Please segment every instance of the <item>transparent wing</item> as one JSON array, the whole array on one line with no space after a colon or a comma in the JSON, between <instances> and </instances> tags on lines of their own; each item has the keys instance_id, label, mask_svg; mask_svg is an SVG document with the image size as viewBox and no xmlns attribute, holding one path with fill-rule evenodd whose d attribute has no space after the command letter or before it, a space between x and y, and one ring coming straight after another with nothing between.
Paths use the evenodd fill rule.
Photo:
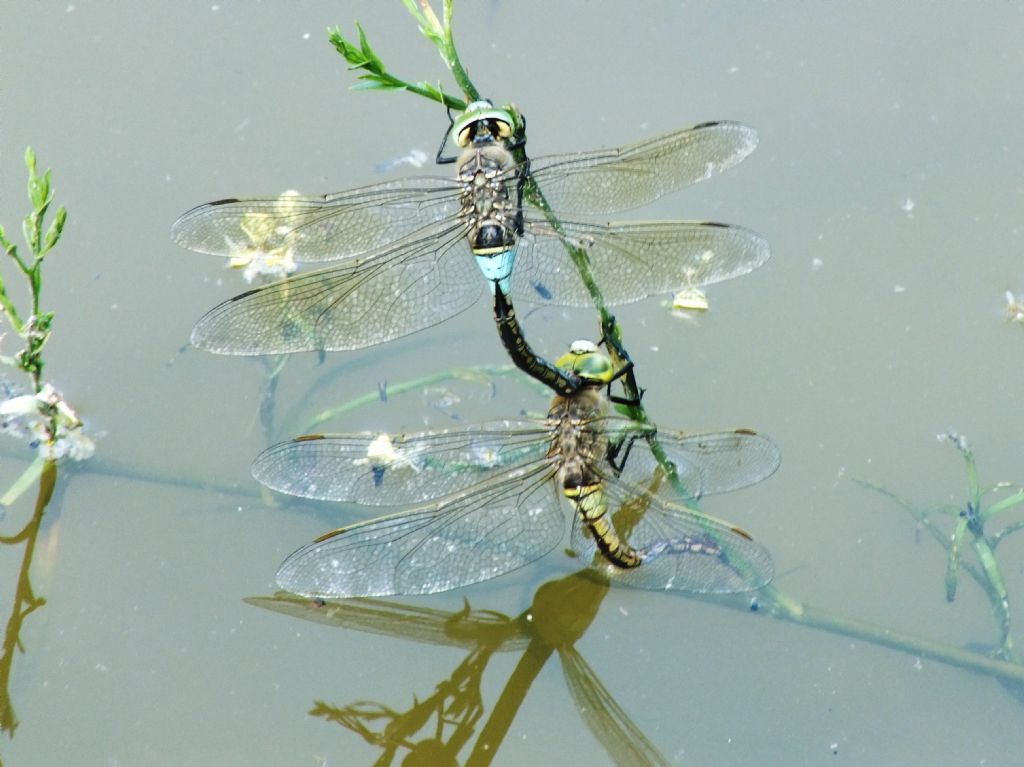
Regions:
<instances>
[{"instance_id":1,"label":"transparent wing","mask_svg":"<svg viewBox=\"0 0 1024 767\"><path fill-rule=\"evenodd\" d=\"M438 503L365 522L331 533L291 554L277 572L277 585L291 592L310 597L348 597L427 594L445 591L496 577L523 566L543 556L560 541L564 530L564 517L552 481L554 470L547 464L526 476L514 471L502 480L476 487Z\"/></svg>"},{"instance_id":2,"label":"transparent wing","mask_svg":"<svg viewBox=\"0 0 1024 767\"><path fill-rule=\"evenodd\" d=\"M402 179L324 196L285 195L273 198L228 199L201 205L182 215L172 226L171 235L174 242L187 249L221 256L235 256L247 251L288 252L296 262L315 262L342 259L372 251L407 235L427 223L456 216L459 210L458 186L454 179L422 177Z\"/></svg>"},{"instance_id":3,"label":"transparent wing","mask_svg":"<svg viewBox=\"0 0 1024 767\"><path fill-rule=\"evenodd\" d=\"M530 166L533 178L551 209L559 212L603 213L642 206L664 195L705 179L738 163L753 151L757 144L757 133L751 128L736 122L721 121L701 124L620 148L540 157L532 160Z\"/></svg>"},{"instance_id":4,"label":"transparent wing","mask_svg":"<svg viewBox=\"0 0 1024 767\"><path fill-rule=\"evenodd\" d=\"M747 429L697 433L658 429L655 438L659 447L676 467L678 477L694 499L707 495L728 492L758 483L772 475L780 465L781 458L779 449L771 439ZM635 427L621 446L619 459L622 463L621 481L634 486L642 486L649 481L659 465L649 443ZM609 473L606 467L602 473Z\"/></svg>"},{"instance_id":5,"label":"transparent wing","mask_svg":"<svg viewBox=\"0 0 1024 767\"><path fill-rule=\"evenodd\" d=\"M640 300L656 294L676 291L684 287L698 287L724 281L750 272L765 263L771 254L768 244L760 235L742 227L705 222L667 221L663 222L619 223L605 225L562 222L562 231L566 241L587 251L591 271L607 303L614 305ZM592 300L561 239L545 223L530 222L527 233L518 245L517 262L512 277L514 298L565 306L590 306Z\"/></svg>"},{"instance_id":6,"label":"transparent wing","mask_svg":"<svg viewBox=\"0 0 1024 767\"><path fill-rule=\"evenodd\" d=\"M605 492L614 512L612 518L615 528L642 557L642 563L636 568L624 569L613 566L599 554L588 531L575 519L572 539L574 548L587 560L615 581L636 588L659 590L676 590L697 593L736 593L758 589L770 582L775 572L770 554L742 529L699 512L666 502L649 494L636 495L636 490L610 480L605 483Z\"/></svg>"},{"instance_id":7,"label":"transparent wing","mask_svg":"<svg viewBox=\"0 0 1024 767\"><path fill-rule=\"evenodd\" d=\"M478 424L462 429L411 434L386 435L378 433L311 435L273 445L254 459L252 474L261 483L277 491L302 497L375 506L398 506L432 501L466 489L495 475L517 468L524 468L544 459L552 436L543 421L507 420Z\"/></svg>"},{"instance_id":8,"label":"transparent wing","mask_svg":"<svg viewBox=\"0 0 1024 767\"><path fill-rule=\"evenodd\" d=\"M575 705L582 719L592 734L612 758L615 765L642 765L646 767L669 767L669 763L622 708L611 693L604 686L594 671L573 645L557 647L564 675Z\"/></svg>"},{"instance_id":9,"label":"transparent wing","mask_svg":"<svg viewBox=\"0 0 1024 767\"><path fill-rule=\"evenodd\" d=\"M242 598L244 602L271 611L308 621L367 633L404 639L419 643L474 649L486 643L488 648L498 652L521 651L527 647L531 639L526 622L492 611L463 609L456 612L383 600L366 599L326 602L307 599L283 592L271 596Z\"/></svg>"},{"instance_id":10,"label":"transparent wing","mask_svg":"<svg viewBox=\"0 0 1024 767\"><path fill-rule=\"evenodd\" d=\"M463 225L438 222L422 228L382 252L363 259L353 259L323 269L290 277L241 294L217 306L201 318L192 330L192 345L215 353L247 355L310 351L327 351L359 349L397 338L439 323L467 309L478 299L483 285L470 253Z\"/></svg>"}]
</instances>

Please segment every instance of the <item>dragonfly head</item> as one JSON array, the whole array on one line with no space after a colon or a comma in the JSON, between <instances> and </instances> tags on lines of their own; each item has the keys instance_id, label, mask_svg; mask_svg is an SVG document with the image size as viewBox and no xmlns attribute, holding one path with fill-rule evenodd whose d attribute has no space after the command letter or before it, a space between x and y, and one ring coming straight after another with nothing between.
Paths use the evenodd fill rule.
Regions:
<instances>
[{"instance_id":1,"label":"dragonfly head","mask_svg":"<svg viewBox=\"0 0 1024 767\"><path fill-rule=\"evenodd\" d=\"M614 373L612 363L608 356L601 352L595 344L586 340L578 340L571 344L568 352L556 361L556 366L565 372L576 376L583 381L601 385L610 383L614 377Z\"/></svg>"},{"instance_id":2,"label":"dragonfly head","mask_svg":"<svg viewBox=\"0 0 1024 767\"><path fill-rule=\"evenodd\" d=\"M465 110L452 124L451 137L459 147L464 148L474 144L504 141L512 137L515 121L510 111L495 107L488 99L470 103Z\"/></svg>"}]
</instances>

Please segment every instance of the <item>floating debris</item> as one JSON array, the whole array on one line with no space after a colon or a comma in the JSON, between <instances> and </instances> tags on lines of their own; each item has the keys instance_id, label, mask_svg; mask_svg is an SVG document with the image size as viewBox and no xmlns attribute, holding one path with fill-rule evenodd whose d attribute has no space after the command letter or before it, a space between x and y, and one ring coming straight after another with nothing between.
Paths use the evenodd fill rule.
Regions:
<instances>
[{"instance_id":1,"label":"floating debris","mask_svg":"<svg viewBox=\"0 0 1024 767\"><path fill-rule=\"evenodd\" d=\"M406 155L387 161L379 163L375 166L376 173L384 173L403 165L409 165L416 168L421 168L426 164L429 158L426 152L416 148L412 148Z\"/></svg>"},{"instance_id":2,"label":"floating debris","mask_svg":"<svg viewBox=\"0 0 1024 767\"><path fill-rule=\"evenodd\" d=\"M688 321L695 321L698 316L709 309L709 303L703 291L695 287L689 287L681 290L675 294L671 302L667 301L662 302L662 307L669 309L669 313L675 318Z\"/></svg>"},{"instance_id":3,"label":"floating debris","mask_svg":"<svg viewBox=\"0 0 1024 767\"><path fill-rule=\"evenodd\" d=\"M694 287L689 287L681 290L675 294L672 303L672 310L704 311L708 310L709 304L705 293L698 288Z\"/></svg>"},{"instance_id":4,"label":"floating debris","mask_svg":"<svg viewBox=\"0 0 1024 767\"><path fill-rule=\"evenodd\" d=\"M1005 314L1006 320L1020 324L1024 324L1024 295L1014 295L1011 291L1007 290L1005 294L1006 303Z\"/></svg>"}]
</instances>

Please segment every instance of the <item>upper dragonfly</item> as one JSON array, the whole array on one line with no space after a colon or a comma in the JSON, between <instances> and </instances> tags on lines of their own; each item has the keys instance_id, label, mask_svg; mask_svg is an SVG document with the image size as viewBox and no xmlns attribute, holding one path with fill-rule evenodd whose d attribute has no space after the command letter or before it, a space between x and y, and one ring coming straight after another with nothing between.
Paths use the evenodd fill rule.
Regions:
<instances>
[{"instance_id":1,"label":"upper dragonfly","mask_svg":"<svg viewBox=\"0 0 1024 767\"><path fill-rule=\"evenodd\" d=\"M357 349L388 341L433 325L464 311L479 298L481 290L474 259L492 284L524 301L586 307L591 299L565 245L585 249L593 275L609 304L627 303L686 286L703 286L747 273L767 261L770 250L762 237L744 228L707 222L679 221L596 224L561 219L562 211L595 214L638 207L735 165L756 148L755 130L735 122L709 122L620 148L548 156L517 162L513 153L522 153L523 139L516 136L514 112L475 101L453 123L449 136L461 148L455 177L404 178L325 196L228 199L202 205L184 214L172 227L172 239L187 249L230 257L246 253L265 253L282 262L338 262L251 290L214 307L192 330L193 345L224 355Z\"/></svg>"},{"instance_id":2,"label":"upper dragonfly","mask_svg":"<svg viewBox=\"0 0 1024 767\"><path fill-rule=\"evenodd\" d=\"M693 498L753 485L771 475L779 464L779 450L770 439L746 429L699 433L670 431L610 414L605 389L613 377L610 360L587 342L579 342L557 363L585 384L570 396L555 396L546 420L522 418L484 423L451 430L402 435L362 434L308 435L267 448L254 462L253 475L266 486L292 495L376 506L412 506L405 510L327 533L289 556L277 572L277 583L287 591L313 597L345 597L435 593L497 577L544 556L562 540L565 522L559 496L566 496L574 510L573 547L587 563L602 569L617 581L633 587L711 593L729 593L756 589L769 582L774 571L769 553L740 528L663 498L667 478L656 451L672 464L678 481Z\"/></svg>"}]
</instances>

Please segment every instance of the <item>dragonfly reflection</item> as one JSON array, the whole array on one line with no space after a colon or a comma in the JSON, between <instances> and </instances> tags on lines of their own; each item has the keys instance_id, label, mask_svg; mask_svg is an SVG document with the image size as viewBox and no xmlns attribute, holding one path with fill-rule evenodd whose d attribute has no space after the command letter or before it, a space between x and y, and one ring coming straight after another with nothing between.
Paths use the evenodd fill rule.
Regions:
<instances>
[{"instance_id":1,"label":"dragonfly reflection","mask_svg":"<svg viewBox=\"0 0 1024 767\"><path fill-rule=\"evenodd\" d=\"M274 262L336 262L324 268L283 279L236 296L213 309L193 328L192 344L216 353L247 354L356 349L388 341L441 322L469 308L482 292L475 260L493 286L525 300L569 306L589 306L590 296L565 246L583 249L607 304L627 303L686 286L701 286L745 274L768 260L769 248L760 235L740 227L703 222L677 221L600 224L551 219L550 211L597 214L637 207L737 164L757 146L753 129L735 122L706 123L620 148L554 155L518 162L525 142L512 126L523 124L511 111L476 101L454 122L449 136L462 150L454 177L404 178L325 196L228 199L202 205L184 214L171 228L175 243L196 251L232 257L255 252L273 253Z\"/></svg>"},{"instance_id":2,"label":"dragonfly reflection","mask_svg":"<svg viewBox=\"0 0 1024 767\"><path fill-rule=\"evenodd\" d=\"M556 363L579 378L583 384L570 396L555 396L547 419L509 419L450 430L403 435L355 434L311 435L273 446L255 459L253 475L274 490L299 496L375 506L413 506L397 513L330 532L290 555L277 572L280 587L307 596L339 597L434 593L497 577L542 557L562 540L565 525L559 497L565 495L574 509L573 546L585 557L594 558L617 580L636 587L723 594L760 588L772 578L771 556L742 529L662 498L652 480L662 470L655 451L663 449L681 483L693 497L734 490L763 480L779 466L779 451L769 439L748 430L690 433L655 429L653 425L611 415L604 388L612 378L611 362L592 345L580 345ZM613 523L613 514L641 499L646 509L626 527Z\"/></svg>"},{"instance_id":3,"label":"dragonfly reflection","mask_svg":"<svg viewBox=\"0 0 1024 767\"><path fill-rule=\"evenodd\" d=\"M588 729L617 764L668 765L667 760L624 710L575 646L590 626L608 590L608 580L584 571L539 586L529 609L515 617L488 610L471 609L467 602L462 611L445 611L422 606L367 599L319 603L286 594L245 599L249 604L304 620L376 634L413 640L418 643L469 649L467 657L427 695L416 695L411 708L401 711L371 700L338 706L318 701L310 714L339 723L382 751L375 764L392 764L404 750L407 765L419 758L430 764L488 765L493 761L534 680L553 654L557 653L575 706ZM523 653L488 716L482 686L484 673L496 652Z\"/></svg>"}]
</instances>

